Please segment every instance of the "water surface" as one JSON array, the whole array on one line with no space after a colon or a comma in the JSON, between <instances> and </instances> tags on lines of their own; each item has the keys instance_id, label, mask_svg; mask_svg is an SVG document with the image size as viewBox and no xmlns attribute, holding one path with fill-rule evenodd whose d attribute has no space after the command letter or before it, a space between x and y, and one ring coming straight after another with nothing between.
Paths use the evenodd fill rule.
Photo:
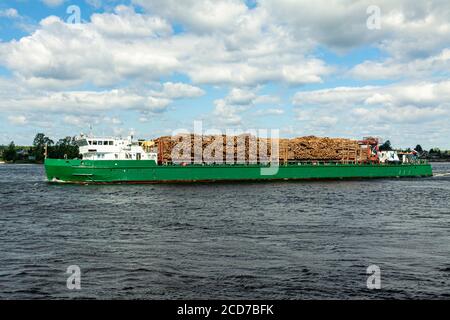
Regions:
<instances>
[{"instance_id":1,"label":"water surface","mask_svg":"<svg viewBox=\"0 0 450 320\"><path fill-rule=\"evenodd\" d=\"M416 179L387 179L368 181L294 182L87 186L46 184L42 165L0 165L0 299L66 298L127 299L258 299L297 299L446 298L450 298L450 163L433 164L435 177ZM73 292L66 287L66 268L71 265L78 265L82 271L81 290ZM381 268L381 290L368 290L366 268L373 263Z\"/></svg>"}]
</instances>

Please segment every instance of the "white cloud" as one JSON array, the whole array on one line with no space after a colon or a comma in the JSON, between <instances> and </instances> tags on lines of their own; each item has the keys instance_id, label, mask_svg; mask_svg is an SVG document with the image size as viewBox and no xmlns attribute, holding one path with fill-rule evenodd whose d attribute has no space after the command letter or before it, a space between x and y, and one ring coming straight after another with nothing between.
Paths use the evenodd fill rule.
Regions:
<instances>
[{"instance_id":1,"label":"white cloud","mask_svg":"<svg viewBox=\"0 0 450 320\"><path fill-rule=\"evenodd\" d=\"M424 82L413 84L398 84L386 86L345 87L340 87L313 91L299 92L294 96L293 101L294 105L303 106L318 106L323 107L327 106L338 107L351 107L355 105L381 105L400 106L413 105L419 107L423 107L436 106L448 103L450 96L450 81L444 81L435 83Z\"/></svg>"},{"instance_id":2,"label":"white cloud","mask_svg":"<svg viewBox=\"0 0 450 320\"><path fill-rule=\"evenodd\" d=\"M105 86L115 84L126 79L155 79L162 75L166 75L175 70L179 63L176 56L167 52L158 40L148 41L148 37L152 31L159 32L159 23L152 20L146 20L148 24L147 36L144 36L138 28L130 37L138 37L138 39L126 41L121 40L114 28L106 35L102 24L67 24L56 17L49 17L41 21L41 28L29 36L16 41L0 44L0 60L18 76L30 82L36 87L47 88L49 83L57 83L59 88L72 87L85 83L93 83L99 86ZM139 15L128 17L128 13L121 18L128 22L139 18ZM124 28L125 34L128 29ZM133 30L134 26L128 30Z\"/></svg>"},{"instance_id":3,"label":"white cloud","mask_svg":"<svg viewBox=\"0 0 450 320\"><path fill-rule=\"evenodd\" d=\"M399 107L387 106L379 108L375 111L370 109L362 108L356 108L352 112L362 120L379 123L381 122L390 123L401 123L418 124L436 120L442 117L450 117L450 110L442 107L433 107L421 108L414 106L408 106Z\"/></svg>"},{"instance_id":4,"label":"white cloud","mask_svg":"<svg viewBox=\"0 0 450 320\"><path fill-rule=\"evenodd\" d=\"M116 125L120 125L124 123L118 118L114 117L107 117L109 116L102 118L102 122L109 124Z\"/></svg>"},{"instance_id":5,"label":"white cloud","mask_svg":"<svg viewBox=\"0 0 450 320\"><path fill-rule=\"evenodd\" d=\"M369 60L357 65L350 70L349 75L355 78L364 80L381 79L399 79L404 78L408 79L415 78L419 79L431 76L436 73L438 74L450 72L450 49L444 49L436 55L423 58L408 60L403 58L399 60L397 59L389 58L381 62Z\"/></svg>"},{"instance_id":6,"label":"white cloud","mask_svg":"<svg viewBox=\"0 0 450 320\"><path fill-rule=\"evenodd\" d=\"M229 93L225 98L215 100L214 103L215 107L212 114L216 122L228 125L241 125L243 121L242 115L257 104L264 104L272 100L272 101L277 100L277 97L267 96L268 95L258 96L257 93L258 89L238 88L232 88ZM280 114L283 113L281 109L271 108L273 109L261 110L248 113L249 117L256 115L256 116Z\"/></svg>"},{"instance_id":7,"label":"white cloud","mask_svg":"<svg viewBox=\"0 0 450 320\"><path fill-rule=\"evenodd\" d=\"M229 85L255 85L270 82L285 82L291 84L317 83L323 81L322 77L330 73L332 69L319 59L306 56L312 48L308 40L298 42L283 26L269 24L268 13L262 9L248 10L244 4L244 8L228 33L197 34L191 33L173 34L170 24L161 17L137 13L129 7L118 6L113 13L94 14L89 23L77 24L66 24L59 18L52 16L46 18L40 22L40 27L32 34L19 40L0 44L0 61L15 73L35 87L47 88L51 86L56 89L76 87L85 83L92 83L97 86L113 86L125 80L153 81L176 72L190 77L194 83Z\"/></svg>"},{"instance_id":8,"label":"white cloud","mask_svg":"<svg viewBox=\"0 0 450 320\"><path fill-rule=\"evenodd\" d=\"M280 97L271 95L259 95L253 100L254 104L277 104L281 102L281 101Z\"/></svg>"},{"instance_id":9,"label":"white cloud","mask_svg":"<svg viewBox=\"0 0 450 320\"><path fill-rule=\"evenodd\" d=\"M248 11L247 7L242 1L236 0L185 0L181 1L173 0L155 0L151 1L143 0L133 0L133 3L141 6L150 12L166 17L174 22L181 23L191 30L202 33L207 32L213 32L217 30L232 30L238 19Z\"/></svg>"},{"instance_id":10,"label":"white cloud","mask_svg":"<svg viewBox=\"0 0 450 320\"><path fill-rule=\"evenodd\" d=\"M81 116L85 115L89 117L99 114L128 110L143 114L157 114L165 112L174 99L195 98L206 94L202 89L188 84L168 82L158 86L159 90L155 90L150 86L141 86L134 88L126 88L97 91L81 90L60 90L56 91L31 89L22 81L11 81L0 78L0 112L7 112L11 110L18 110L22 112L34 113L47 112L66 115L65 122L76 125L83 124ZM108 115L103 121L117 126L121 120ZM19 123L20 119L16 117L9 120ZM35 123L34 120L28 123Z\"/></svg>"},{"instance_id":11,"label":"white cloud","mask_svg":"<svg viewBox=\"0 0 450 320\"><path fill-rule=\"evenodd\" d=\"M287 24L293 31L298 39L312 38L317 42L329 47L337 49L345 49L355 47L364 43L372 42L381 34L378 32L371 32L367 29L366 24L367 15L366 10L369 5L373 4L373 1L360 1L356 2L344 1L317 0L313 2L305 0L292 1L288 0L261 0L261 6L271 13L274 21Z\"/></svg>"},{"instance_id":12,"label":"white cloud","mask_svg":"<svg viewBox=\"0 0 450 320\"><path fill-rule=\"evenodd\" d=\"M11 124L16 125L24 125L28 123L28 122L26 117L22 115L17 115L19 116L8 116L8 120Z\"/></svg>"},{"instance_id":13,"label":"white cloud","mask_svg":"<svg viewBox=\"0 0 450 320\"><path fill-rule=\"evenodd\" d=\"M65 115L62 119L63 123L75 127L87 129L87 127L93 125L98 126L105 125L109 127L112 126L118 126L123 124L122 120L116 117L104 116L100 116L97 114L93 113L89 115L77 114L69 114Z\"/></svg>"},{"instance_id":14,"label":"white cloud","mask_svg":"<svg viewBox=\"0 0 450 320\"><path fill-rule=\"evenodd\" d=\"M64 115L63 122L66 124L73 126L82 127L86 125L86 119L82 117L78 116L70 115L66 115L65 117Z\"/></svg>"},{"instance_id":15,"label":"white cloud","mask_svg":"<svg viewBox=\"0 0 450 320\"><path fill-rule=\"evenodd\" d=\"M20 16L18 12L15 8L10 8L6 9L0 10L0 17L13 18L19 18Z\"/></svg>"},{"instance_id":16,"label":"white cloud","mask_svg":"<svg viewBox=\"0 0 450 320\"><path fill-rule=\"evenodd\" d=\"M365 99L364 102L365 105L369 105L392 104L393 97L389 94L378 93L374 93L374 94Z\"/></svg>"},{"instance_id":17,"label":"white cloud","mask_svg":"<svg viewBox=\"0 0 450 320\"><path fill-rule=\"evenodd\" d=\"M355 103L362 103L366 98L370 97L376 87L370 86L363 87L338 87L334 88L311 91L298 92L293 99L293 104L306 106L313 105L318 105L322 106L326 105L341 106L351 105Z\"/></svg>"},{"instance_id":18,"label":"white cloud","mask_svg":"<svg viewBox=\"0 0 450 320\"><path fill-rule=\"evenodd\" d=\"M129 39L134 37L141 38L150 37L167 36L172 33L172 26L166 21L158 17L138 14L131 8L126 6L120 5L115 8L113 13L109 13L95 14L91 16L92 25L99 33L108 37L116 37Z\"/></svg>"},{"instance_id":19,"label":"white cloud","mask_svg":"<svg viewBox=\"0 0 450 320\"><path fill-rule=\"evenodd\" d=\"M232 105L240 105L247 106L245 105L267 104L272 104L279 103L280 100L279 97L270 95L259 95L258 92L260 89L260 87L254 89L246 88L232 88L229 93L224 100L227 104Z\"/></svg>"},{"instance_id":20,"label":"white cloud","mask_svg":"<svg viewBox=\"0 0 450 320\"><path fill-rule=\"evenodd\" d=\"M163 84L162 91L158 95L171 99L190 98L194 98L202 96L205 94L205 91L197 87L188 84L182 83L177 83L167 82Z\"/></svg>"},{"instance_id":21,"label":"white cloud","mask_svg":"<svg viewBox=\"0 0 450 320\"><path fill-rule=\"evenodd\" d=\"M215 107L212 115L215 118L216 122L221 123L227 125L238 125L242 124L242 113L250 108L253 103L254 99L256 98L256 94L252 90L246 89L233 88L225 98L215 100L214 103Z\"/></svg>"},{"instance_id":22,"label":"white cloud","mask_svg":"<svg viewBox=\"0 0 450 320\"><path fill-rule=\"evenodd\" d=\"M91 6L95 8L96 9L100 8L102 5L102 0L85 0L86 3Z\"/></svg>"},{"instance_id":23,"label":"white cloud","mask_svg":"<svg viewBox=\"0 0 450 320\"><path fill-rule=\"evenodd\" d=\"M238 105L248 105L252 103L256 97L255 93L249 90L246 90L237 88L233 88L229 94L226 99L227 104Z\"/></svg>"},{"instance_id":24,"label":"white cloud","mask_svg":"<svg viewBox=\"0 0 450 320\"><path fill-rule=\"evenodd\" d=\"M337 117L329 116L322 116L312 120L314 121L313 124L318 127L330 127L336 125L337 121L338 123L338 119Z\"/></svg>"},{"instance_id":25,"label":"white cloud","mask_svg":"<svg viewBox=\"0 0 450 320\"><path fill-rule=\"evenodd\" d=\"M28 33L26 34L33 32L37 28L35 21L31 18L25 15L24 16L19 13L17 9L13 8L8 8L6 9L0 9L0 18L5 18L10 20L8 23L7 27L3 26L3 32L8 34L10 29L16 29ZM1 38L0 41L1 43Z\"/></svg>"},{"instance_id":26,"label":"white cloud","mask_svg":"<svg viewBox=\"0 0 450 320\"><path fill-rule=\"evenodd\" d=\"M215 122L222 124L229 125L238 125L242 124L242 116L239 114L248 109L246 106L238 106L228 105L225 100L221 99L217 99L219 100L214 101L215 108L214 109L213 114Z\"/></svg>"},{"instance_id":27,"label":"white cloud","mask_svg":"<svg viewBox=\"0 0 450 320\"><path fill-rule=\"evenodd\" d=\"M65 0L41 0L44 4L50 7L55 7L59 6L65 2Z\"/></svg>"},{"instance_id":28,"label":"white cloud","mask_svg":"<svg viewBox=\"0 0 450 320\"><path fill-rule=\"evenodd\" d=\"M108 91L78 91L56 92L49 92L44 94L41 92L19 96L11 94L3 99L0 109L6 110L47 111L57 111L61 113L86 113L98 111L123 110L131 110L157 112L163 112L172 100L164 98L154 97L144 92L134 92L122 89L115 89Z\"/></svg>"},{"instance_id":29,"label":"white cloud","mask_svg":"<svg viewBox=\"0 0 450 320\"><path fill-rule=\"evenodd\" d=\"M391 141L397 146L414 146L418 143L430 146L438 144L447 145L444 138L449 135L448 125L450 118L450 80L433 82L429 81L402 83L381 86L343 87L299 92L293 97L294 110L298 124L305 134L309 134L356 138L364 136L380 136Z\"/></svg>"},{"instance_id":30,"label":"white cloud","mask_svg":"<svg viewBox=\"0 0 450 320\"><path fill-rule=\"evenodd\" d=\"M365 45L371 45L386 51L391 55L399 57L418 57L442 50L450 40L450 24L447 19L450 12L450 3L446 1L419 1L413 2L406 0L380 0L340 1L318 0L314 1L302 0L293 1L289 0L260 0L260 6L270 12L274 23L283 23L289 26L298 39L311 39L319 44L339 51L354 48ZM381 11L381 30L369 30L366 23L369 16L366 11L371 4L379 7Z\"/></svg>"},{"instance_id":31,"label":"white cloud","mask_svg":"<svg viewBox=\"0 0 450 320\"><path fill-rule=\"evenodd\" d=\"M377 32L366 28L367 7L373 3L368 0L351 3L344 1L331 2L323 0L315 1L261 0L252 10L239 0L157 1L133 1L147 10L145 14L136 13L131 7L119 6L111 13L93 14L91 22L79 25L69 25L54 16L42 20L39 30L17 42L1 43L0 48L0 60L19 76L29 81L32 86L45 88L50 85L68 88L92 81L96 86L110 86L131 79L155 80L175 72L188 75L194 83L214 84L235 86L263 84L269 82L283 82L296 85L322 82L333 70L321 60L311 54L317 45L324 45L338 50L363 45L373 45L391 54L396 59L383 62L368 61L356 67L351 74L360 78L385 78L404 74L405 70L420 72L441 61L448 68L445 47L450 40L450 25L447 21L446 12L450 12L449 6L442 3L426 6L403 1L378 1L382 11L382 29ZM438 61L415 62L399 64L399 56L420 56L418 50L423 53L435 52ZM187 32L175 35L167 19L188 28ZM429 37L434 31L439 36Z\"/></svg>"},{"instance_id":32,"label":"white cloud","mask_svg":"<svg viewBox=\"0 0 450 320\"><path fill-rule=\"evenodd\" d=\"M270 109L265 109L259 110L254 113L254 115L259 116L273 116L280 115L284 114L284 110L283 109L275 108L268 108Z\"/></svg>"}]
</instances>

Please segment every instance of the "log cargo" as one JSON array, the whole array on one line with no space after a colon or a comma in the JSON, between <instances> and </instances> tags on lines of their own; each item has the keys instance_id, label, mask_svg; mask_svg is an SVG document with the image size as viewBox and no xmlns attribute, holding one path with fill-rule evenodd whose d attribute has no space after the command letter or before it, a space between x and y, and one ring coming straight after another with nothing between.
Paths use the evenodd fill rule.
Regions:
<instances>
[{"instance_id":1,"label":"log cargo","mask_svg":"<svg viewBox=\"0 0 450 320\"><path fill-rule=\"evenodd\" d=\"M217 163L221 162L232 163L264 163L270 161L272 154L272 142L276 143L277 141L270 139L258 138L254 136L247 134L236 136L202 136L191 134L190 135L164 136L156 139L155 141L159 148L161 162L173 163L172 155L176 155L178 162L183 162L190 163L195 161L209 163ZM356 140L337 138L307 136L288 139L279 139L278 144L278 150L279 160L283 162L292 161L334 161L345 162L366 161L366 153ZM199 150L195 150L195 145L197 145Z\"/></svg>"}]
</instances>

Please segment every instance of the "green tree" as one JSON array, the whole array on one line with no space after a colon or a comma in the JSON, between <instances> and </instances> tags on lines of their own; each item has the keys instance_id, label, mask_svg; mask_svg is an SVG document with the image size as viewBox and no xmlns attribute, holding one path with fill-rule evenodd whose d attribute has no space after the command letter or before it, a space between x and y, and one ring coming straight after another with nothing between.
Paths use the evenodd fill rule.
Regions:
<instances>
[{"instance_id":1,"label":"green tree","mask_svg":"<svg viewBox=\"0 0 450 320\"><path fill-rule=\"evenodd\" d=\"M380 151L391 151L392 149L391 143L390 140L387 140L386 142L382 144L379 148Z\"/></svg>"},{"instance_id":2,"label":"green tree","mask_svg":"<svg viewBox=\"0 0 450 320\"><path fill-rule=\"evenodd\" d=\"M431 154L435 154L439 155L441 154L441 150L438 148L433 148L431 149L430 149L429 153Z\"/></svg>"},{"instance_id":3,"label":"green tree","mask_svg":"<svg viewBox=\"0 0 450 320\"><path fill-rule=\"evenodd\" d=\"M14 142L11 142L3 153L3 156L4 160L9 161L14 161L17 159L17 155L16 148Z\"/></svg>"},{"instance_id":4,"label":"green tree","mask_svg":"<svg viewBox=\"0 0 450 320\"><path fill-rule=\"evenodd\" d=\"M59 159L67 158L69 159L78 158L79 156L79 149L75 142L75 138L73 137L64 137L66 138L59 139L55 146L51 146L48 151L48 155L50 158Z\"/></svg>"},{"instance_id":5,"label":"green tree","mask_svg":"<svg viewBox=\"0 0 450 320\"><path fill-rule=\"evenodd\" d=\"M33 154L35 157L37 161L42 161L44 158L45 146L51 146L55 143L51 139L47 137L42 133L38 133L35 137L33 143Z\"/></svg>"},{"instance_id":6,"label":"green tree","mask_svg":"<svg viewBox=\"0 0 450 320\"><path fill-rule=\"evenodd\" d=\"M418 152L418 153L422 153L423 151L423 149L419 143L415 148L414 150Z\"/></svg>"}]
</instances>

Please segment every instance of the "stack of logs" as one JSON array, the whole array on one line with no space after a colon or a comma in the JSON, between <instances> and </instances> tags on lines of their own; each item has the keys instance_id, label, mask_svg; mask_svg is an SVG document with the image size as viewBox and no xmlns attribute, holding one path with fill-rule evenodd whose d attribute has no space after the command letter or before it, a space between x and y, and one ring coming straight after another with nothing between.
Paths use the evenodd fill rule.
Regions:
<instances>
[{"instance_id":1,"label":"stack of logs","mask_svg":"<svg viewBox=\"0 0 450 320\"><path fill-rule=\"evenodd\" d=\"M159 160L162 162L183 162L190 163L195 161L209 163L217 163L221 162L225 163L265 163L270 161L272 150L272 142L276 145L277 140L265 139L246 134L235 136L202 136L190 134L192 135L165 136L158 138L155 141L159 148ZM288 139L278 139L278 150L279 158L281 162L292 161L333 161L346 162L365 161L367 158L367 152L360 146L356 140L337 138L324 138L311 136ZM172 159L172 155L175 155L176 159ZM199 150L195 150L195 144Z\"/></svg>"}]
</instances>

